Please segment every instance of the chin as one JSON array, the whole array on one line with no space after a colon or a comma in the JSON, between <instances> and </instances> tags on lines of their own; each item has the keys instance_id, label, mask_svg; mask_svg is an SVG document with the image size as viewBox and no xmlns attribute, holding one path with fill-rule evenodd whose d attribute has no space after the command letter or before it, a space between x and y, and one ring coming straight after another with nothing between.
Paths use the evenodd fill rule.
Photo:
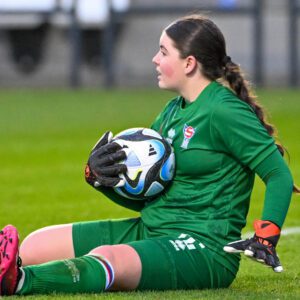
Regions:
<instances>
[{"instance_id":1,"label":"chin","mask_svg":"<svg viewBox=\"0 0 300 300\"><path fill-rule=\"evenodd\" d=\"M172 91L176 92L177 90L177 89L171 86L159 81L158 84L159 88L165 90Z\"/></svg>"},{"instance_id":2,"label":"chin","mask_svg":"<svg viewBox=\"0 0 300 300\"><path fill-rule=\"evenodd\" d=\"M165 85L160 81L158 83L159 88L164 89L165 89Z\"/></svg>"},{"instance_id":3,"label":"chin","mask_svg":"<svg viewBox=\"0 0 300 300\"><path fill-rule=\"evenodd\" d=\"M158 84L159 88L164 89L165 89L169 90L170 88L166 83L162 81L158 81Z\"/></svg>"}]
</instances>

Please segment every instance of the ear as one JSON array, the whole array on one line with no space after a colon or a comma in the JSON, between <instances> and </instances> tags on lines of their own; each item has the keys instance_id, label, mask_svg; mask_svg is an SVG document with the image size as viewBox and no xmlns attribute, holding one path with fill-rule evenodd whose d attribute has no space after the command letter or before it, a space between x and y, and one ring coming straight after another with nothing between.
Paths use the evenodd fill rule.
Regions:
<instances>
[{"instance_id":1,"label":"ear","mask_svg":"<svg viewBox=\"0 0 300 300\"><path fill-rule=\"evenodd\" d=\"M192 73L197 69L198 69L198 62L194 56L191 55L189 56L185 59L185 74L188 75Z\"/></svg>"}]
</instances>

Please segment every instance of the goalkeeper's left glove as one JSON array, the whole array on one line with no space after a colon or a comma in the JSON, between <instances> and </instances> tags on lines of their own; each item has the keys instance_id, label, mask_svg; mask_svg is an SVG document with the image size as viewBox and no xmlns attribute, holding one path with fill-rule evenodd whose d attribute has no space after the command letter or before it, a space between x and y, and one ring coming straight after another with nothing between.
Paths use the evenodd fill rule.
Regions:
<instances>
[{"instance_id":1,"label":"goalkeeper's left glove","mask_svg":"<svg viewBox=\"0 0 300 300\"><path fill-rule=\"evenodd\" d=\"M277 255L275 248L278 242L280 235L280 228L276 225L269 221L255 220L254 223L255 234L251 239L241 240L229 243L223 248L225 252L232 253L239 253L243 252L247 256L256 260L268 266L272 267L275 272L282 272L283 268Z\"/></svg>"}]
</instances>

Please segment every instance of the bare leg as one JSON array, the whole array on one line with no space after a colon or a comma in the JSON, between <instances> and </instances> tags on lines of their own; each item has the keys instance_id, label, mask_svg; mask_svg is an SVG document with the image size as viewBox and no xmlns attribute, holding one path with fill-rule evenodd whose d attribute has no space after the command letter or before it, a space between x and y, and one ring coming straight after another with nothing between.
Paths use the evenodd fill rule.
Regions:
<instances>
[{"instance_id":1,"label":"bare leg","mask_svg":"<svg viewBox=\"0 0 300 300\"><path fill-rule=\"evenodd\" d=\"M54 260L66 259L70 258L74 258L74 252L72 234L72 224L67 224L63 225L58 225L46 227L33 232L25 238L23 242L20 247L20 256L22 260L24 266L28 265L32 265L39 264Z\"/></svg>"},{"instance_id":2,"label":"bare leg","mask_svg":"<svg viewBox=\"0 0 300 300\"><path fill-rule=\"evenodd\" d=\"M133 290L137 288L140 280L142 268L140 258L135 249L130 246L123 244L117 245L107 245L98 247L92 250L88 255L99 256L107 260L111 265L114 271L114 282L110 288L110 290L120 291ZM57 230L61 226L51 226L34 232L26 238L21 247L20 255L27 265L39 264L53 260L57 260L71 258L72 252L68 253L63 245L59 245L59 241L57 237L57 232L63 238L61 234L62 231L55 232L55 227ZM55 239L55 243L59 250L56 253L54 242L50 249L44 245L36 249L35 244L43 244L42 240L47 243L51 242L51 234L53 234ZM43 234L43 232L47 232L47 234ZM30 252L31 248L33 252Z\"/></svg>"},{"instance_id":3,"label":"bare leg","mask_svg":"<svg viewBox=\"0 0 300 300\"><path fill-rule=\"evenodd\" d=\"M139 283L141 277L142 267L140 258L138 254L135 249L128 245L120 244L121 245L105 246L101 246L94 249L88 254L90 255L99 256L103 257L109 261L112 266L114 270L115 275L115 279L113 284L110 290L132 290L136 289Z\"/></svg>"},{"instance_id":4,"label":"bare leg","mask_svg":"<svg viewBox=\"0 0 300 300\"><path fill-rule=\"evenodd\" d=\"M65 224L46 227L35 231L26 237L20 247L20 257L22 258L23 266L41 264L49 261L74 258L75 257L74 252L72 234L72 224ZM142 267L139 255L133 247L123 244L117 245L108 245L97 247L88 254L96 256L100 256L108 260L114 269L115 277L111 290L134 290L138 285L140 280Z\"/></svg>"}]
</instances>

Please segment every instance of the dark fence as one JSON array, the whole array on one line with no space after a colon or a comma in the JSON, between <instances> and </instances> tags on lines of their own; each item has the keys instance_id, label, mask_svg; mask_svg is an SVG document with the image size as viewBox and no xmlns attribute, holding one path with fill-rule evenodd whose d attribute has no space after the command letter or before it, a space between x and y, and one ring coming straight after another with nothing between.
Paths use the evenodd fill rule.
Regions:
<instances>
[{"instance_id":1,"label":"dark fence","mask_svg":"<svg viewBox=\"0 0 300 300\"><path fill-rule=\"evenodd\" d=\"M299 51L299 36L298 23L298 19L300 15L300 2L296 0L290 0L289 3L289 17L290 15L289 22L289 48L290 52L289 57L289 85L294 87L297 86L298 82L299 72L299 63L298 59Z\"/></svg>"},{"instance_id":2,"label":"dark fence","mask_svg":"<svg viewBox=\"0 0 300 300\"><path fill-rule=\"evenodd\" d=\"M81 57L80 50L80 32L78 23L75 12L75 8L74 6L68 11L62 11L59 5L59 1L57 1L57 5L55 7L52 11L36 10L32 11L28 10L25 11L19 10L14 11L10 10L6 11L4 10L0 10L0 16L12 16L16 18L23 16L32 16L32 15L40 17L43 20L49 20L54 14L61 13L65 14L69 17L70 21L70 55L69 70L70 68L69 75L69 83L71 87L76 87L80 86L80 82L79 77Z\"/></svg>"},{"instance_id":3,"label":"dark fence","mask_svg":"<svg viewBox=\"0 0 300 300\"><path fill-rule=\"evenodd\" d=\"M224 7L216 5L210 6L206 4L205 5L191 6L184 5L178 6L171 5L153 6L148 5L132 6L129 11L123 14L118 14L111 11L111 16L109 26L107 26L104 36L104 43L105 47L103 53L105 69L105 87L113 87L115 84L115 77L114 54L111 50L114 43L115 42L113 29L120 18L124 18L132 16L139 16L148 17L160 15L181 14L190 13L194 11L208 11L212 13L226 15L229 17L236 15L242 15L251 16L253 23L253 53L254 75L254 80L257 85L263 85L262 62L262 43L263 39L262 34L262 1L258 0L253 0L249 6L234 6Z\"/></svg>"},{"instance_id":4,"label":"dark fence","mask_svg":"<svg viewBox=\"0 0 300 300\"><path fill-rule=\"evenodd\" d=\"M116 72L114 64L114 57L116 54L112 50L115 43L114 26L120 19L137 16L142 16L146 18L161 15L179 14L181 15L195 11L209 11L210 13L224 15L230 17L237 15L242 15L249 16L253 22L252 34L253 42L252 59L254 67L254 80L257 85L263 85L264 81L264 76L263 71L264 69L262 56L263 52L263 26L262 21L263 1L259 0L247 1L248 6L236 6L224 7L217 5L210 5L208 1L202 5L195 6L179 5L181 6L156 5L150 6L149 2L145 1L143 5L132 5L129 11L121 14L111 11L111 16L108 24L105 29L105 33L103 36L103 41L104 48L102 53L104 70L104 80L103 84L107 87L113 87L116 82ZM298 59L299 53L299 47L298 20L300 13L300 0L289 0L289 84L297 87L299 74L299 63ZM81 65L81 39L80 26L75 14L75 7L68 12L70 20L70 50L69 73L69 83L71 87L80 87L81 83L80 73ZM32 12L24 11L13 12L14 15L18 14L22 15L27 14L38 14L44 18L48 18L53 14L62 12L59 7L51 12L39 11ZM12 14L12 11L0 11L0 16Z\"/></svg>"}]
</instances>

